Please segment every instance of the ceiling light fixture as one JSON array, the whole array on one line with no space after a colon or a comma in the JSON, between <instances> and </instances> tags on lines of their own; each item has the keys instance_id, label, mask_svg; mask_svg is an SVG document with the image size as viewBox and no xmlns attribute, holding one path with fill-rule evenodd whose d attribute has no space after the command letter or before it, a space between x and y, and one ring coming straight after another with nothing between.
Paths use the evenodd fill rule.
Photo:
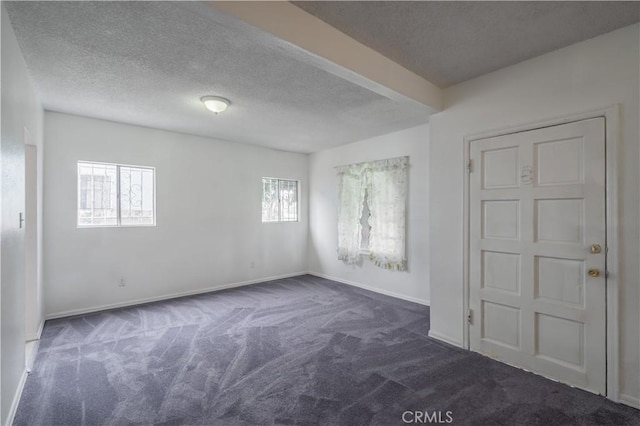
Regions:
<instances>
[{"instance_id":1,"label":"ceiling light fixture","mask_svg":"<svg viewBox=\"0 0 640 426\"><path fill-rule=\"evenodd\" d=\"M207 109L211 111L217 115L218 114L225 111L230 104L231 103L228 99L216 96L205 96L201 98L201 100Z\"/></svg>"}]
</instances>

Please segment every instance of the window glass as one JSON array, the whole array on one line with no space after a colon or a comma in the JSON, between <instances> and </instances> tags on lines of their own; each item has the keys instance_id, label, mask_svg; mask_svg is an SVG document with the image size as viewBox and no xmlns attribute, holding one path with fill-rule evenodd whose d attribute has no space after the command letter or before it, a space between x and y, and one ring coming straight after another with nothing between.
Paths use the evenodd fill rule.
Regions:
<instances>
[{"instance_id":1,"label":"window glass","mask_svg":"<svg viewBox=\"0 0 640 426\"><path fill-rule=\"evenodd\" d=\"M297 221L298 219L297 205L298 193L298 182L289 180L280 180L279 182L281 211L280 221Z\"/></svg>"},{"instance_id":2,"label":"window glass","mask_svg":"<svg viewBox=\"0 0 640 426\"><path fill-rule=\"evenodd\" d=\"M262 222L298 221L298 181L269 178L262 178Z\"/></svg>"},{"instance_id":3,"label":"window glass","mask_svg":"<svg viewBox=\"0 0 640 426\"><path fill-rule=\"evenodd\" d=\"M154 178L153 170L148 168L128 167L120 166L120 187L121 225L152 225L154 222Z\"/></svg>"},{"instance_id":4,"label":"window glass","mask_svg":"<svg viewBox=\"0 0 640 426\"><path fill-rule=\"evenodd\" d=\"M277 179L263 178L262 216L262 222L273 222L278 221L279 214L278 181Z\"/></svg>"},{"instance_id":5,"label":"window glass","mask_svg":"<svg viewBox=\"0 0 640 426\"><path fill-rule=\"evenodd\" d=\"M84 163L79 163L78 168L79 187L78 196L78 226L113 226L117 225L117 170L116 166L104 164Z\"/></svg>"},{"instance_id":6,"label":"window glass","mask_svg":"<svg viewBox=\"0 0 640 426\"><path fill-rule=\"evenodd\" d=\"M78 162L78 206L77 223L79 227L108 226L155 225L155 169L148 167L139 167L100 163Z\"/></svg>"}]
</instances>

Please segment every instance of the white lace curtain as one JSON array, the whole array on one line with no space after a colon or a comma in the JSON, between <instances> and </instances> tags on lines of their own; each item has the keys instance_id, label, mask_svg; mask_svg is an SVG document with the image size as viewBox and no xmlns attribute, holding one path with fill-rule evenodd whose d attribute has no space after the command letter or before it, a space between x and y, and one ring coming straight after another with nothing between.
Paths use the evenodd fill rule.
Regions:
<instances>
[{"instance_id":1,"label":"white lace curtain","mask_svg":"<svg viewBox=\"0 0 640 426\"><path fill-rule=\"evenodd\" d=\"M338 167L339 186L338 201L338 258L349 263L357 263L361 257L362 227L360 220L362 216L366 191L370 216L368 221L371 228L369 236L369 256L377 266L388 269L405 270L407 265L405 250L406 205L408 170L408 156Z\"/></svg>"}]
</instances>

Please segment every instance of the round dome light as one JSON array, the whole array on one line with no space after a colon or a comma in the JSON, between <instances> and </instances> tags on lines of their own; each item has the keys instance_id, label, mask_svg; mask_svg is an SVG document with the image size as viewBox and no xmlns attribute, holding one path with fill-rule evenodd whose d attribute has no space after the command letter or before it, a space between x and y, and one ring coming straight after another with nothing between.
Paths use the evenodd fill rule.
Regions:
<instances>
[{"instance_id":1,"label":"round dome light","mask_svg":"<svg viewBox=\"0 0 640 426\"><path fill-rule=\"evenodd\" d=\"M216 114L216 115L226 110L230 103L228 99L216 96L205 96L200 99L204 104L206 108Z\"/></svg>"}]
</instances>

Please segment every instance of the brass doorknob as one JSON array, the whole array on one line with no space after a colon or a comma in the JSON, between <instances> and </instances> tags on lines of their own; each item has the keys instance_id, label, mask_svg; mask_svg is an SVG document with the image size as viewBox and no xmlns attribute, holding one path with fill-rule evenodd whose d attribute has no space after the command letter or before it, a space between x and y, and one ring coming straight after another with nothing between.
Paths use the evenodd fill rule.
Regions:
<instances>
[{"instance_id":1,"label":"brass doorknob","mask_svg":"<svg viewBox=\"0 0 640 426\"><path fill-rule=\"evenodd\" d=\"M598 244L592 244L590 247L590 252L596 254L601 252L601 246Z\"/></svg>"},{"instance_id":2,"label":"brass doorknob","mask_svg":"<svg viewBox=\"0 0 640 426\"><path fill-rule=\"evenodd\" d=\"M598 269L592 268L588 270L588 275L591 277L598 277L600 275L600 271Z\"/></svg>"}]
</instances>

